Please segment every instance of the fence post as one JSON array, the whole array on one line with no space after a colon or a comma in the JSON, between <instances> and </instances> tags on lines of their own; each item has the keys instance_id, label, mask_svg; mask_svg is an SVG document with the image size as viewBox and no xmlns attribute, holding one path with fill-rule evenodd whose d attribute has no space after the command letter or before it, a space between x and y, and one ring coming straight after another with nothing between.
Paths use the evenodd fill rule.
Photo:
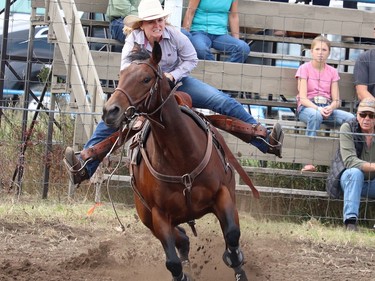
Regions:
<instances>
[{"instance_id":1,"label":"fence post","mask_svg":"<svg viewBox=\"0 0 375 281\"><path fill-rule=\"evenodd\" d=\"M181 28L182 16L183 0L165 0L164 7L165 10L170 12L170 14L168 18L168 21L174 26L178 28Z\"/></svg>"}]
</instances>

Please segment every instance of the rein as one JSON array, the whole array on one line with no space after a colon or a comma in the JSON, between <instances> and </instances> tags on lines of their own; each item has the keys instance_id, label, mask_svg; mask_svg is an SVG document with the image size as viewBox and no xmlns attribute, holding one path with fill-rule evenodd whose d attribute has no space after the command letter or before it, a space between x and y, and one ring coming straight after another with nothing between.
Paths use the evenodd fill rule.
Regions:
<instances>
[{"instance_id":1,"label":"rein","mask_svg":"<svg viewBox=\"0 0 375 281\"><path fill-rule=\"evenodd\" d=\"M138 64L136 65L144 64L150 67L156 75L156 79L155 83L146 94L137 100L134 101L124 89L116 87L118 88L114 89L125 95L129 102L130 106L124 111L125 119L128 121L134 118L136 112L136 108L142 101L148 100L147 108L150 103L150 99L153 95L156 92L160 94L160 81L164 78L159 64L157 69L151 64L146 61L137 60L132 62L131 64ZM150 117L163 108L165 104L169 99L175 93L177 89L182 83L180 82L175 85L175 86L165 99L161 96L162 100L161 104L153 111L150 113L138 113L141 115L148 117L149 120L154 122L163 128L164 126L159 122Z\"/></svg>"}]
</instances>

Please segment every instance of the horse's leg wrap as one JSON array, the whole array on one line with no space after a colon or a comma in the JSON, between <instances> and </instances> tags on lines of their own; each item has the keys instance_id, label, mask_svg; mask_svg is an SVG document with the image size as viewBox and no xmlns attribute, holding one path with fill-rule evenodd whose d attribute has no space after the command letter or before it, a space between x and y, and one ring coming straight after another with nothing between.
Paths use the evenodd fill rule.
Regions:
<instances>
[{"instance_id":1,"label":"horse's leg wrap","mask_svg":"<svg viewBox=\"0 0 375 281\"><path fill-rule=\"evenodd\" d=\"M173 277L172 281L190 281L190 278L182 272L180 275L181 276L175 277Z\"/></svg>"},{"instance_id":2,"label":"horse's leg wrap","mask_svg":"<svg viewBox=\"0 0 375 281\"><path fill-rule=\"evenodd\" d=\"M242 266L239 267L234 269L235 273L235 280L238 281L248 281L246 274L246 273L242 268Z\"/></svg>"},{"instance_id":3,"label":"horse's leg wrap","mask_svg":"<svg viewBox=\"0 0 375 281\"><path fill-rule=\"evenodd\" d=\"M225 239L227 247L223 255L223 259L225 263L228 267L234 268L238 267L242 265L244 259L243 254L239 247L240 231L238 227L234 226L229 229L228 230L225 235Z\"/></svg>"},{"instance_id":4,"label":"horse's leg wrap","mask_svg":"<svg viewBox=\"0 0 375 281\"><path fill-rule=\"evenodd\" d=\"M178 263L176 262L167 261L166 264L167 269L171 272L173 277L173 281L179 281L186 280L182 278L184 278L184 274L182 269L182 265L178 259Z\"/></svg>"},{"instance_id":5,"label":"horse's leg wrap","mask_svg":"<svg viewBox=\"0 0 375 281\"><path fill-rule=\"evenodd\" d=\"M214 126L218 128L228 132L247 143L256 138L259 137L266 139L267 135L267 129L262 125L260 123L256 124L250 124L236 118L223 115L209 115L205 117L210 121L210 123Z\"/></svg>"},{"instance_id":6,"label":"horse's leg wrap","mask_svg":"<svg viewBox=\"0 0 375 281\"><path fill-rule=\"evenodd\" d=\"M242 266L243 262L244 259L243 254L239 247L233 248L228 247L225 251L223 255L223 260L226 265L231 268L236 268Z\"/></svg>"}]
</instances>

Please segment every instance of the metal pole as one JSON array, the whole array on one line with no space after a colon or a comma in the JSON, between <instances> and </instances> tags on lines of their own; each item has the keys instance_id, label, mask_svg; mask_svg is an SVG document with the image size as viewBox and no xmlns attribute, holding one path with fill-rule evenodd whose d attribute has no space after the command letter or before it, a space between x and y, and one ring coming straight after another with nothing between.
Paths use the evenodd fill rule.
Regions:
<instances>
[{"instance_id":1,"label":"metal pole","mask_svg":"<svg viewBox=\"0 0 375 281\"><path fill-rule=\"evenodd\" d=\"M27 132L28 111L27 110L29 102L30 83L30 79L32 66L32 60L34 43L35 33L35 26L31 21L30 25L29 40L28 46L27 61L26 73L25 77L24 98L24 108L22 120L22 131L20 151L18 166L18 170L17 185L18 189L16 193L18 195L20 195L22 190L22 183L24 167L25 159L24 160L25 154L25 148L27 141L29 132Z\"/></svg>"},{"instance_id":2,"label":"metal pole","mask_svg":"<svg viewBox=\"0 0 375 281\"><path fill-rule=\"evenodd\" d=\"M15 1L10 2L12 1L8 0L5 0L4 16L3 34L2 41L1 54L0 69L0 126L1 124L1 118L3 114L2 108L1 107L5 105L3 93L4 86L5 70L5 64L7 52L7 44L8 34L9 24L10 8L11 4L15 2Z\"/></svg>"},{"instance_id":3,"label":"metal pole","mask_svg":"<svg viewBox=\"0 0 375 281\"><path fill-rule=\"evenodd\" d=\"M49 187L50 172L51 162L52 161L51 157L53 149L52 150L53 132L54 115L55 105L55 101L56 99L55 94L51 93L51 111L49 114L48 131L47 135L47 139L45 149L45 155L44 174L42 198L43 199L47 199L47 198ZM45 82L48 86L50 80L49 80Z\"/></svg>"}]
</instances>

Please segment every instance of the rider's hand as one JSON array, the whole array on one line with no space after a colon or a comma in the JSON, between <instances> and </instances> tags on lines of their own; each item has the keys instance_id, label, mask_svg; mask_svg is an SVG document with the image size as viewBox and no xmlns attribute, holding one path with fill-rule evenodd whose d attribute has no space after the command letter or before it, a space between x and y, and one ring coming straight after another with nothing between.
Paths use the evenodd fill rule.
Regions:
<instances>
[{"instance_id":1,"label":"rider's hand","mask_svg":"<svg viewBox=\"0 0 375 281\"><path fill-rule=\"evenodd\" d=\"M175 80L173 76L174 75L172 75L169 73L165 73L166 78L167 77L169 84L172 90L175 86Z\"/></svg>"}]
</instances>

